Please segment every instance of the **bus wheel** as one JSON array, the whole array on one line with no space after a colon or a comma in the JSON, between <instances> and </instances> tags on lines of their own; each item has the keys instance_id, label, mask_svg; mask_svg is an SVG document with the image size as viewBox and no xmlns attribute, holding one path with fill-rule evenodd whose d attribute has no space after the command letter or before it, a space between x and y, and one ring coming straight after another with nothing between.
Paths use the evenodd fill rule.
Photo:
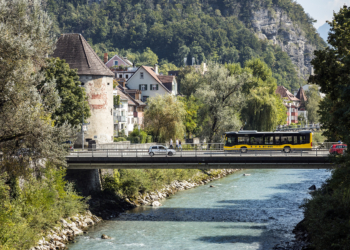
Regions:
<instances>
[{"instance_id":1,"label":"bus wheel","mask_svg":"<svg viewBox=\"0 0 350 250\"><path fill-rule=\"evenodd\" d=\"M291 153L291 148L289 147L285 147L284 150L285 153Z\"/></svg>"},{"instance_id":2,"label":"bus wheel","mask_svg":"<svg viewBox=\"0 0 350 250\"><path fill-rule=\"evenodd\" d=\"M247 148L242 148L240 149L241 153L247 153Z\"/></svg>"}]
</instances>

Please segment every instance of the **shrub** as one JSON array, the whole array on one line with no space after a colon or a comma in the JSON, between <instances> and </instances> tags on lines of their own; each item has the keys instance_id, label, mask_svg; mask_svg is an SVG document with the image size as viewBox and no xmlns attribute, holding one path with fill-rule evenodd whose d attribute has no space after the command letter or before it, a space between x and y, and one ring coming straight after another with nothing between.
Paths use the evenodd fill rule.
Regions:
<instances>
[{"instance_id":1,"label":"shrub","mask_svg":"<svg viewBox=\"0 0 350 250\"><path fill-rule=\"evenodd\" d=\"M39 234L47 232L50 228L54 227L59 219L71 216L86 210L87 206L83 198L74 191L72 184L64 180L65 170L57 170L47 167L44 174L46 178L38 179L31 177L25 181L22 188L16 198L11 198L10 193L10 188L6 183L8 178L5 174L0 175L0 249L29 249L43 236Z\"/></svg>"},{"instance_id":2,"label":"shrub","mask_svg":"<svg viewBox=\"0 0 350 250\"><path fill-rule=\"evenodd\" d=\"M146 141L146 143L150 143L153 142L153 139L151 135L148 135Z\"/></svg>"},{"instance_id":3,"label":"shrub","mask_svg":"<svg viewBox=\"0 0 350 250\"><path fill-rule=\"evenodd\" d=\"M115 137L114 139L114 143L115 142L127 141L127 139L123 137Z\"/></svg>"}]
</instances>

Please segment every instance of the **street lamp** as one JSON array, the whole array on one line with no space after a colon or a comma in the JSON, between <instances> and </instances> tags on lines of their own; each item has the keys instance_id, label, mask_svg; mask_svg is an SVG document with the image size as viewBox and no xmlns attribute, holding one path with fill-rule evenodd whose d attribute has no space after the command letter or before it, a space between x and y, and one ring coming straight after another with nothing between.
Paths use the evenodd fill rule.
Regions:
<instances>
[{"instance_id":1,"label":"street lamp","mask_svg":"<svg viewBox=\"0 0 350 250\"><path fill-rule=\"evenodd\" d=\"M84 131L87 129L84 129L85 124L84 123L84 101L85 101L83 96L83 100L82 113L82 124L81 128L82 138L82 150L84 150ZM83 88L83 85L80 85L78 86Z\"/></svg>"}]
</instances>

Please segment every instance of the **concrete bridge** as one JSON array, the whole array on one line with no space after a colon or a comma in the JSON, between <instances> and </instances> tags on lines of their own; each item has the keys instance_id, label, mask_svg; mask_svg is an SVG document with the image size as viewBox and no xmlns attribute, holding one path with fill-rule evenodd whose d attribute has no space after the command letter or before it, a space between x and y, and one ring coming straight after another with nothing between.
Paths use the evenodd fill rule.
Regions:
<instances>
[{"instance_id":1,"label":"concrete bridge","mask_svg":"<svg viewBox=\"0 0 350 250\"><path fill-rule=\"evenodd\" d=\"M172 156L162 155L149 156L147 150L114 150L83 151L71 153L67 158L68 168L66 178L71 181L74 181L78 190L85 196L92 194L94 192L101 190L101 176L109 169L231 169L323 169L331 168L332 166L328 152L328 150L294 151L291 153L283 153L279 151L249 151L245 154L234 152L227 152L215 150L181 151Z\"/></svg>"},{"instance_id":2,"label":"concrete bridge","mask_svg":"<svg viewBox=\"0 0 350 250\"><path fill-rule=\"evenodd\" d=\"M180 169L212 169L233 168L256 169L323 169L332 167L328 153L328 150L320 150L316 149L311 151L294 151L291 153L283 153L279 151L249 151L245 154L235 152L213 151L181 151L172 156L164 155L149 156L147 151L143 150L108 150L90 151L71 153L67 159L68 169Z\"/></svg>"}]
</instances>

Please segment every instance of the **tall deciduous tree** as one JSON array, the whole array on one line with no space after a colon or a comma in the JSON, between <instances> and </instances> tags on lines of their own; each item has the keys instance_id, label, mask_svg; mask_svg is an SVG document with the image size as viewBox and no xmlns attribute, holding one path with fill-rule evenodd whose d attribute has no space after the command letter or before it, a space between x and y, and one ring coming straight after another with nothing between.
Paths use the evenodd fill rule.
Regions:
<instances>
[{"instance_id":1,"label":"tall deciduous tree","mask_svg":"<svg viewBox=\"0 0 350 250\"><path fill-rule=\"evenodd\" d=\"M241 126L239 114L244 98L243 100L242 88L247 81L251 78L251 75L246 72L239 74L230 74L230 71L223 65L215 63L210 63L208 72L200 77L200 87L196 91L195 96L201 101L202 105L199 111L200 122L202 127L202 136L207 137L210 143L221 140L220 139L222 132L230 130L238 130Z\"/></svg>"},{"instance_id":2,"label":"tall deciduous tree","mask_svg":"<svg viewBox=\"0 0 350 250\"><path fill-rule=\"evenodd\" d=\"M245 86L245 90L248 95L241 113L242 113L242 119L245 125L244 126L245 129L252 129L260 131L272 131L276 126L284 123L286 118L286 110L280 97L275 94L277 86L276 81L272 76L272 71L266 64L258 59L253 59L246 62L246 68L252 72L253 77L252 81Z\"/></svg>"},{"instance_id":3,"label":"tall deciduous tree","mask_svg":"<svg viewBox=\"0 0 350 250\"><path fill-rule=\"evenodd\" d=\"M47 66L42 68L45 78L42 82L42 85L49 81L56 81L56 88L61 99L61 103L60 107L56 109L52 115L52 119L55 120L55 123L60 126L66 122L73 126L76 126L82 123L82 118L83 114L85 119L90 117L90 109L86 94L85 89L80 86L79 76L77 75L76 70L71 69L65 61L58 58L50 58L48 62Z\"/></svg>"},{"instance_id":4,"label":"tall deciduous tree","mask_svg":"<svg viewBox=\"0 0 350 250\"><path fill-rule=\"evenodd\" d=\"M55 123L60 126L67 122L72 126L76 126L82 123L82 117L84 112L84 119L90 117L90 108L88 104L85 89L80 86L79 76L77 75L76 70L70 69L69 64L65 63L65 61L58 58L52 58L48 59L48 63L46 67L42 68L45 78L42 82L42 85L49 81L56 81L56 88L61 99L61 105L55 111L52 115L52 119L55 120Z\"/></svg>"},{"instance_id":5,"label":"tall deciduous tree","mask_svg":"<svg viewBox=\"0 0 350 250\"><path fill-rule=\"evenodd\" d=\"M44 75L38 71L47 64L46 56L52 53L54 42L51 32L51 20L42 8L42 2L38 0L0 0L0 7L0 84L0 150L4 153L3 159L0 163L0 171L6 171L12 175L23 175L29 167L39 168L39 164L42 159L59 164L65 164L65 151L62 143L68 138L70 128L66 125L59 127L52 125L51 114L60 106L60 99L54 81L47 81L43 85ZM29 153L23 154L23 148L27 148ZM18 157L21 151L23 157Z\"/></svg>"},{"instance_id":6,"label":"tall deciduous tree","mask_svg":"<svg viewBox=\"0 0 350 250\"><path fill-rule=\"evenodd\" d=\"M334 19L329 23L331 27L328 39L330 46L323 50L315 51L315 57L311 63L314 65L315 75L309 77L309 82L317 84L321 87L320 91L327 94L326 98L323 99L320 104L319 113L321 115L320 120L325 130L324 134L330 139L331 138L341 139L345 142L350 143L350 118L349 114L350 106L349 74L350 70L350 57L349 53L350 47L350 7L344 6L340 11L340 12L334 15Z\"/></svg>"},{"instance_id":7,"label":"tall deciduous tree","mask_svg":"<svg viewBox=\"0 0 350 250\"><path fill-rule=\"evenodd\" d=\"M162 141L178 138L183 138L185 132L184 121L186 113L183 103L175 97L171 95L165 94L167 95L158 95L154 97L149 98L147 102L147 107L144 114L144 119L145 127L148 131L152 132L157 141Z\"/></svg>"},{"instance_id":8,"label":"tall deciduous tree","mask_svg":"<svg viewBox=\"0 0 350 250\"><path fill-rule=\"evenodd\" d=\"M192 134L199 130L200 128L198 124L198 111L201 105L200 106L200 101L192 95L191 95L187 97L180 97L180 100L183 102L186 113L184 122L185 128L187 134L187 138L190 138Z\"/></svg>"},{"instance_id":9,"label":"tall deciduous tree","mask_svg":"<svg viewBox=\"0 0 350 250\"><path fill-rule=\"evenodd\" d=\"M318 112L319 108L319 104L321 100L321 97L317 86L310 86L309 90L305 93L307 97L306 108L306 109L308 112L307 118L309 123L315 123L319 122L319 116Z\"/></svg>"}]
</instances>

